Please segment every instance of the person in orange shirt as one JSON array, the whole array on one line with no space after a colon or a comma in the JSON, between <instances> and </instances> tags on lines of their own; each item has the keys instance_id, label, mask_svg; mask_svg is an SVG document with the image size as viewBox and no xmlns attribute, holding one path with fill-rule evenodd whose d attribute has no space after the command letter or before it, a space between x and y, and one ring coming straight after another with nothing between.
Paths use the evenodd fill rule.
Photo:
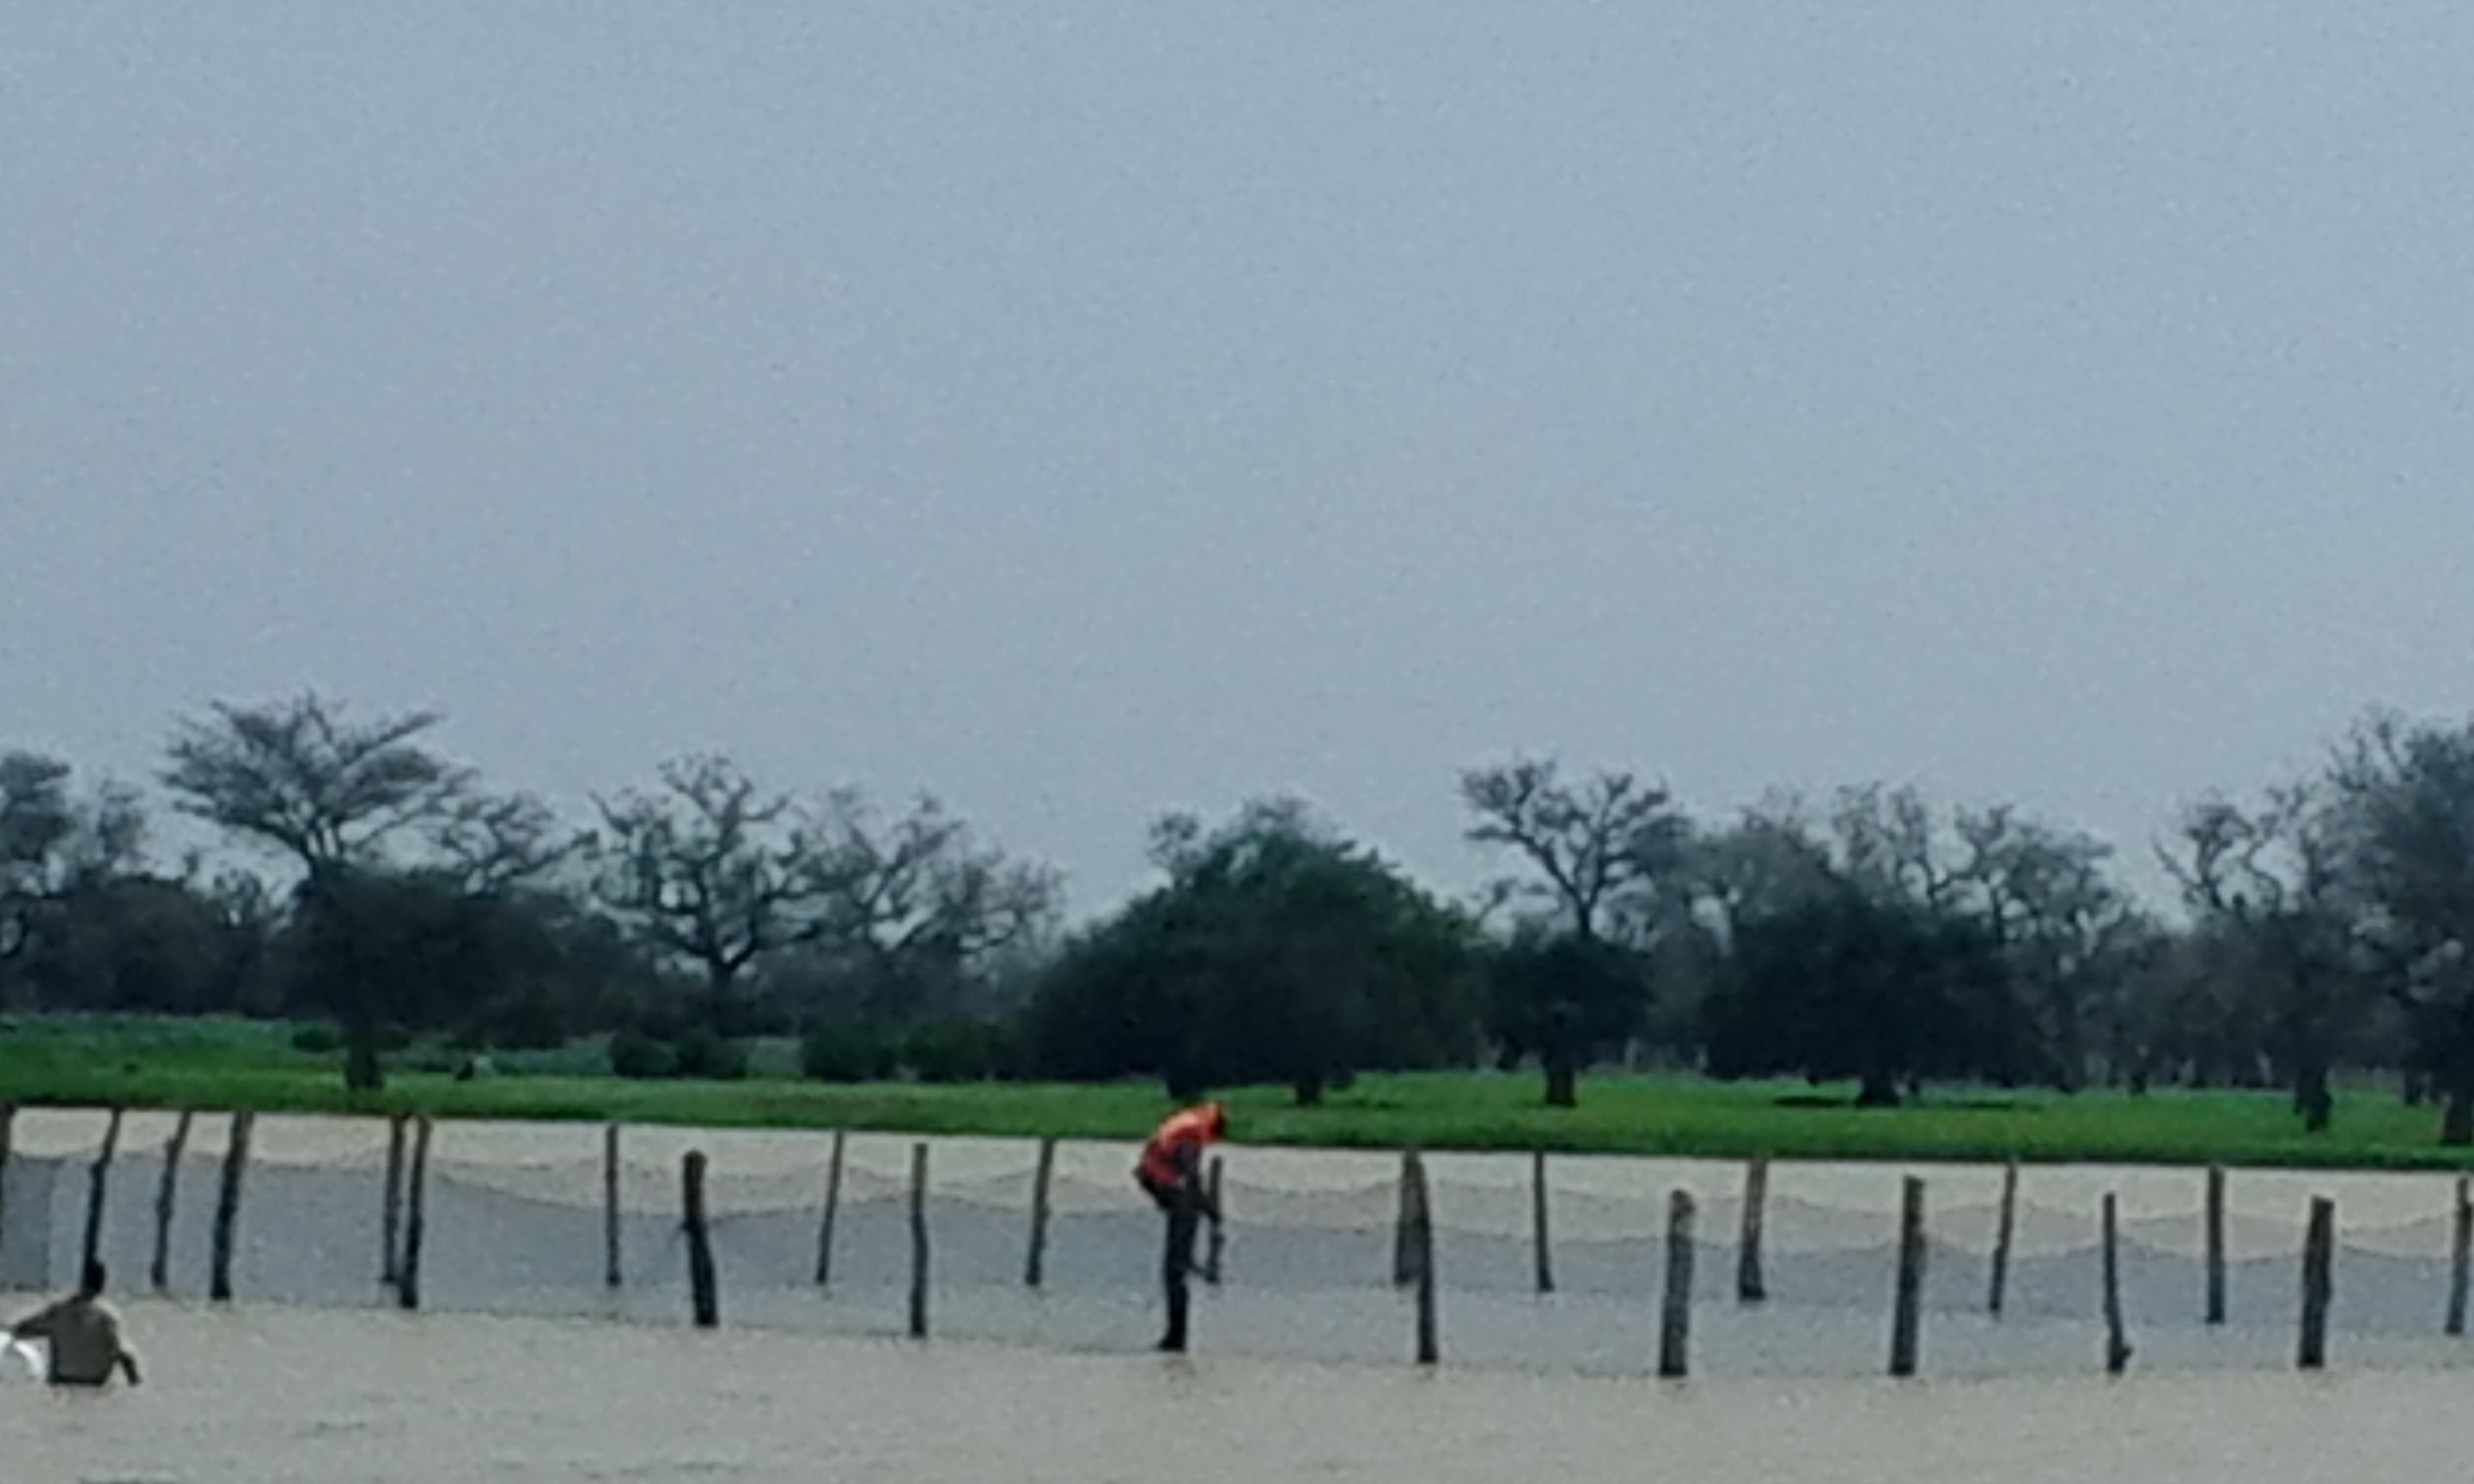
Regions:
<instances>
[{"instance_id":1,"label":"person in orange shirt","mask_svg":"<svg viewBox=\"0 0 2474 1484\"><path fill-rule=\"evenodd\" d=\"M1216 1224L1222 1219L1202 1176L1208 1145L1226 1136L1226 1113L1216 1101L1178 1111L1161 1123L1144 1145L1135 1172L1137 1182L1167 1217L1162 1273L1168 1311L1166 1330L1157 1348L1166 1352L1182 1352L1187 1347L1189 1274L1197 1270L1193 1248L1203 1216Z\"/></svg>"}]
</instances>

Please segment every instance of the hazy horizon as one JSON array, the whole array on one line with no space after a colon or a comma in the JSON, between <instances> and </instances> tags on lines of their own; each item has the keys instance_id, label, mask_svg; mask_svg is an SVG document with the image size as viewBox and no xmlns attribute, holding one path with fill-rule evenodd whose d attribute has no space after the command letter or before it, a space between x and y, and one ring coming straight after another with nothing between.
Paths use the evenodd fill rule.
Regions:
<instances>
[{"instance_id":1,"label":"hazy horizon","mask_svg":"<svg viewBox=\"0 0 2474 1484\"><path fill-rule=\"evenodd\" d=\"M178 718L314 689L363 715L436 706L442 748L571 812L685 752L722 751L777 788L938 794L995 843L1063 868L1079 918L1138 884L1150 817L1294 791L1446 892L1497 869L1461 837L1458 770L1524 754L1661 778L1704 820L1780 789L1912 782L1940 804L2003 802L2104 838L2154 900L2149 844L2201 792L2247 793L2309 765L2370 705L2456 721L2474 711L2474 531L2447 472L2467 464L2471 24L2453 8L2140 5L1218 8L925 4L340 8L296 3L13 8L0 27L0 741L149 784Z\"/></svg>"}]
</instances>

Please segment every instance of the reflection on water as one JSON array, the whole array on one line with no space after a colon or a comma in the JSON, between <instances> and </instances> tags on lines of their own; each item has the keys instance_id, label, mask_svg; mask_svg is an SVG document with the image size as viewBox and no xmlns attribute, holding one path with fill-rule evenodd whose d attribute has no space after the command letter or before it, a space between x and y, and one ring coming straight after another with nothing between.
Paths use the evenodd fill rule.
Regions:
<instances>
[{"instance_id":1,"label":"reflection on water","mask_svg":"<svg viewBox=\"0 0 2474 1484\"><path fill-rule=\"evenodd\" d=\"M1853 1378L1699 1380L1676 1386L1628 1379L1243 1359L1064 1354L1035 1350L450 1315L409 1316L257 1305L226 1312L137 1303L129 1307L133 1335L151 1364L142 1391L58 1396L15 1378L0 1384L0 1476L13 1481L139 1480L203 1484L637 1480L1148 1480L1173 1472L1198 1484L1303 1478L1423 1481L1637 1477L1940 1484L2080 1479L2320 1484L2337 1476L2456 1478L2467 1435L2462 1374L2355 1369L2321 1377L2260 1372L1898 1383Z\"/></svg>"}]
</instances>

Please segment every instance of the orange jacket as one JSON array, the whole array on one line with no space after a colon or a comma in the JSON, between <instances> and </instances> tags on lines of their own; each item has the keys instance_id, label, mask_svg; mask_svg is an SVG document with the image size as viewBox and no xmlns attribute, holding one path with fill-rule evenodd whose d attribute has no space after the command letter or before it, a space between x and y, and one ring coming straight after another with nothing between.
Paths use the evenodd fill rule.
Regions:
<instances>
[{"instance_id":1,"label":"orange jacket","mask_svg":"<svg viewBox=\"0 0 2474 1484\"><path fill-rule=\"evenodd\" d=\"M1202 1151L1225 1129L1225 1113L1217 1102L1208 1102L1177 1112L1162 1122L1143 1147L1136 1173L1138 1181L1148 1187L1168 1187L1182 1182L1200 1167Z\"/></svg>"}]
</instances>

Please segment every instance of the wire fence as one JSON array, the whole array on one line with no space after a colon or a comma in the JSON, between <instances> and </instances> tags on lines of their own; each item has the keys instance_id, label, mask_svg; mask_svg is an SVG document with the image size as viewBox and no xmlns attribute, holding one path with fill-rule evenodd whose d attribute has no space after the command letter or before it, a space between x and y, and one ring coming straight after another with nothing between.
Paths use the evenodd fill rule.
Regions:
<instances>
[{"instance_id":1,"label":"wire fence","mask_svg":"<svg viewBox=\"0 0 2474 1484\"><path fill-rule=\"evenodd\" d=\"M1445 1363L1627 1375L1654 1374L1681 1341L1692 1375L1880 1375L1890 1364L1901 1290L1911 1293L1920 1375L1978 1376L2093 1370L2126 1346L2133 1370L2294 1366L2301 1357L2306 1229L2315 1200L2333 1203L2325 1347L2330 1365L2463 1365L2466 1187L2451 1175L2043 1165L1873 1164L1429 1153L1415 1159L1423 1200L1406 1196L1400 1154L1230 1147L1224 1151L1225 1253L1195 1304L1196 1352L1400 1363L1417 1353L1419 1278L1429 1280L1432 1344ZM274 1116L248 1118L244 1159L232 1160L234 1116L35 1109L16 1112L0 1169L0 1287L61 1288L92 1244L121 1292L287 1304L688 1322L691 1311L683 1171L691 1152L705 1155L702 1199L721 1324L826 1333L972 1340L1077 1351L1136 1352L1159 1332L1161 1220L1132 1182L1133 1144L603 1126ZM1922 1181L1919 1240L1902 1244L1902 1196L1910 1177ZM2106 1286L2106 1197L2115 1206L2112 1303Z\"/></svg>"}]
</instances>

